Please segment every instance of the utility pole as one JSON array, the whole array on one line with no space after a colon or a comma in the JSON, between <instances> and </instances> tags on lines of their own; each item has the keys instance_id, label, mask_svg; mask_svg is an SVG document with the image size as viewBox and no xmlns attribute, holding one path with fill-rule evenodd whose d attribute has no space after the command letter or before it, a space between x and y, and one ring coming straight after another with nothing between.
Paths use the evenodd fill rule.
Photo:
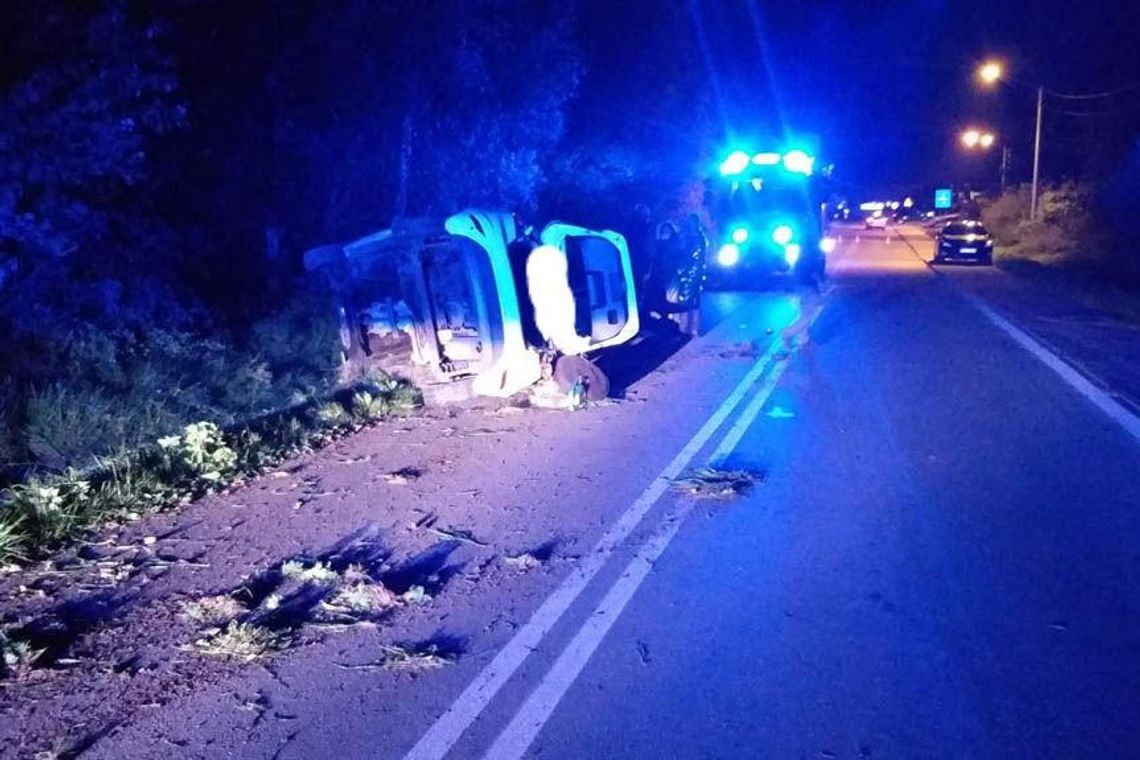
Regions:
<instances>
[{"instance_id":1,"label":"utility pole","mask_svg":"<svg viewBox=\"0 0 1140 760\"><path fill-rule=\"evenodd\" d=\"M1038 89L1033 166L1031 193L1030 220L1037 220L1039 170L1042 127L1044 87L1040 85Z\"/></svg>"},{"instance_id":2,"label":"utility pole","mask_svg":"<svg viewBox=\"0 0 1140 760\"><path fill-rule=\"evenodd\" d=\"M1006 192L1007 184L1007 177L1011 154L1011 150L1007 145L1003 145L1002 150L1000 168L1000 187L1002 195Z\"/></svg>"}]
</instances>

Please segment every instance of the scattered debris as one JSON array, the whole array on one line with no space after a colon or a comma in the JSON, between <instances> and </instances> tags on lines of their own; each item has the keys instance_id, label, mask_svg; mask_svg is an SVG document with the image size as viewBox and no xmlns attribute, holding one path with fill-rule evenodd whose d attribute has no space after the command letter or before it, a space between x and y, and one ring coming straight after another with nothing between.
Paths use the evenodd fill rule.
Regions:
<instances>
[{"instance_id":1,"label":"scattered debris","mask_svg":"<svg viewBox=\"0 0 1140 760\"><path fill-rule=\"evenodd\" d=\"M673 481L674 490L696 498L719 499L730 499L740 496L756 483L763 479L759 474L743 470L726 470L710 467L702 468L691 474Z\"/></svg>"},{"instance_id":2,"label":"scattered debris","mask_svg":"<svg viewBox=\"0 0 1140 760\"><path fill-rule=\"evenodd\" d=\"M388 483L394 485L406 485L413 481L418 480L423 474L423 470L415 467L405 467L398 470L384 474L383 479Z\"/></svg>"},{"instance_id":3,"label":"scattered debris","mask_svg":"<svg viewBox=\"0 0 1140 760\"><path fill-rule=\"evenodd\" d=\"M457 659L457 654L448 652L443 652L435 643L426 645L407 645L381 646L382 657L371 666L389 670L399 670L417 672L437 669L454 663Z\"/></svg>"},{"instance_id":4,"label":"scattered debris","mask_svg":"<svg viewBox=\"0 0 1140 760\"><path fill-rule=\"evenodd\" d=\"M198 625L213 627L223 626L248 610L244 606L230 595L216 595L183 602L181 613L184 618Z\"/></svg>"},{"instance_id":5,"label":"scattered debris","mask_svg":"<svg viewBox=\"0 0 1140 760\"><path fill-rule=\"evenodd\" d=\"M650 664L651 661L649 648L647 643L639 639L636 643L637 650L642 663L646 665Z\"/></svg>"},{"instance_id":6,"label":"scattered debris","mask_svg":"<svg viewBox=\"0 0 1140 760\"><path fill-rule=\"evenodd\" d=\"M322 585L329 585L337 582L340 577L337 572L324 563L316 562L309 565L297 560L290 560L281 565L281 575L285 578L303 582L310 582Z\"/></svg>"},{"instance_id":7,"label":"scattered debris","mask_svg":"<svg viewBox=\"0 0 1140 760\"><path fill-rule=\"evenodd\" d=\"M264 627L231 621L224 629L219 629L196 641L193 647L195 651L206 655L252 661L288 647L288 638Z\"/></svg>"},{"instance_id":8,"label":"scattered debris","mask_svg":"<svg viewBox=\"0 0 1140 760\"><path fill-rule=\"evenodd\" d=\"M35 649L27 641L14 640L10 639L0 630L0 677L5 677L11 675L18 675L25 672L35 666L37 660L44 653L44 649Z\"/></svg>"},{"instance_id":9,"label":"scattered debris","mask_svg":"<svg viewBox=\"0 0 1140 760\"><path fill-rule=\"evenodd\" d=\"M503 562L509 566L522 570L530 570L542 566L544 563L528 551L518 555L504 555L502 558Z\"/></svg>"},{"instance_id":10,"label":"scattered debris","mask_svg":"<svg viewBox=\"0 0 1140 760\"><path fill-rule=\"evenodd\" d=\"M481 547L488 547L489 544L477 539L469 530L449 529L430 527L428 529L435 534L448 539L462 542Z\"/></svg>"},{"instance_id":11,"label":"scattered debris","mask_svg":"<svg viewBox=\"0 0 1140 760\"><path fill-rule=\"evenodd\" d=\"M393 608L399 603L400 598L385 587L383 583L369 579L362 579L341 587L328 599L324 603L327 607L352 613L373 615Z\"/></svg>"}]
</instances>

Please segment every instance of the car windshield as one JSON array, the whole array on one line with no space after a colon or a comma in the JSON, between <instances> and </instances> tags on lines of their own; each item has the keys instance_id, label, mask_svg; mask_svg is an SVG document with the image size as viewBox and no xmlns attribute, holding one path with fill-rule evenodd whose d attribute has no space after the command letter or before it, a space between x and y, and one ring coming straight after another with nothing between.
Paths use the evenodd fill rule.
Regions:
<instances>
[{"instance_id":1,"label":"car windshield","mask_svg":"<svg viewBox=\"0 0 1140 760\"><path fill-rule=\"evenodd\" d=\"M975 222L963 222L961 223L952 223L947 225L944 230L944 233L950 235L963 235L967 234L986 235L989 233L982 224Z\"/></svg>"},{"instance_id":2,"label":"car windshield","mask_svg":"<svg viewBox=\"0 0 1140 760\"><path fill-rule=\"evenodd\" d=\"M765 214L778 211L797 213L807 213L811 207L811 200L806 188L768 183L758 190L747 184L734 191L729 201L729 207L733 213L747 215Z\"/></svg>"}]
</instances>

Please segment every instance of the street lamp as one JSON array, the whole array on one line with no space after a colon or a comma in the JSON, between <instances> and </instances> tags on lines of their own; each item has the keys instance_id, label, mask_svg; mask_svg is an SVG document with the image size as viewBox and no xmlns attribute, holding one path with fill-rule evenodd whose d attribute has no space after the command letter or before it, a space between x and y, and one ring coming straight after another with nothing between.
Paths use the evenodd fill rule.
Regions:
<instances>
[{"instance_id":1,"label":"street lamp","mask_svg":"<svg viewBox=\"0 0 1140 760\"><path fill-rule=\"evenodd\" d=\"M962 132L959 138L964 147L969 150L988 150L996 144L996 135L991 132L984 132L975 128L968 128ZM1000 180L1001 193L1004 193L1006 188L1006 176L1009 160L1009 147L1003 146L1002 150Z\"/></svg>"},{"instance_id":2,"label":"street lamp","mask_svg":"<svg viewBox=\"0 0 1140 760\"><path fill-rule=\"evenodd\" d=\"M1040 157L1044 94L1044 86L1038 86L1037 94L1036 120L1034 141L1033 164L1030 204L1030 219L1035 220L1037 216ZM983 64L978 70L978 76L986 85L994 85L1003 79L1004 72L1000 64L994 61L990 61ZM1005 156L1003 156L1003 167L1004 169Z\"/></svg>"},{"instance_id":3,"label":"street lamp","mask_svg":"<svg viewBox=\"0 0 1140 760\"><path fill-rule=\"evenodd\" d=\"M960 140L965 147L969 149L988 149L992 147L996 140L996 136L990 132L983 132L975 128L969 128L962 132L960 136Z\"/></svg>"},{"instance_id":4,"label":"street lamp","mask_svg":"<svg viewBox=\"0 0 1140 760\"><path fill-rule=\"evenodd\" d=\"M992 85L996 83L1001 79L1003 72L1001 64L995 61L990 61L983 64L978 71L978 76L985 84Z\"/></svg>"}]
</instances>

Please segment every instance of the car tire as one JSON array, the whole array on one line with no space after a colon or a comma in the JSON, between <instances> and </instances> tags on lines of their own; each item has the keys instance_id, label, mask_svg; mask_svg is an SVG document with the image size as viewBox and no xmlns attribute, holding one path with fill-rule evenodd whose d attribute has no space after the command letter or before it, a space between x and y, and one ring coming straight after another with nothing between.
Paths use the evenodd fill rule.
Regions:
<instances>
[{"instance_id":1,"label":"car tire","mask_svg":"<svg viewBox=\"0 0 1140 760\"><path fill-rule=\"evenodd\" d=\"M599 401L606 398L610 391L610 383L608 378L602 370L583 356L577 355L561 355L555 361L554 366L553 379L557 387L564 393L568 393L579 378L583 378L586 388L586 399L590 401Z\"/></svg>"}]
</instances>

